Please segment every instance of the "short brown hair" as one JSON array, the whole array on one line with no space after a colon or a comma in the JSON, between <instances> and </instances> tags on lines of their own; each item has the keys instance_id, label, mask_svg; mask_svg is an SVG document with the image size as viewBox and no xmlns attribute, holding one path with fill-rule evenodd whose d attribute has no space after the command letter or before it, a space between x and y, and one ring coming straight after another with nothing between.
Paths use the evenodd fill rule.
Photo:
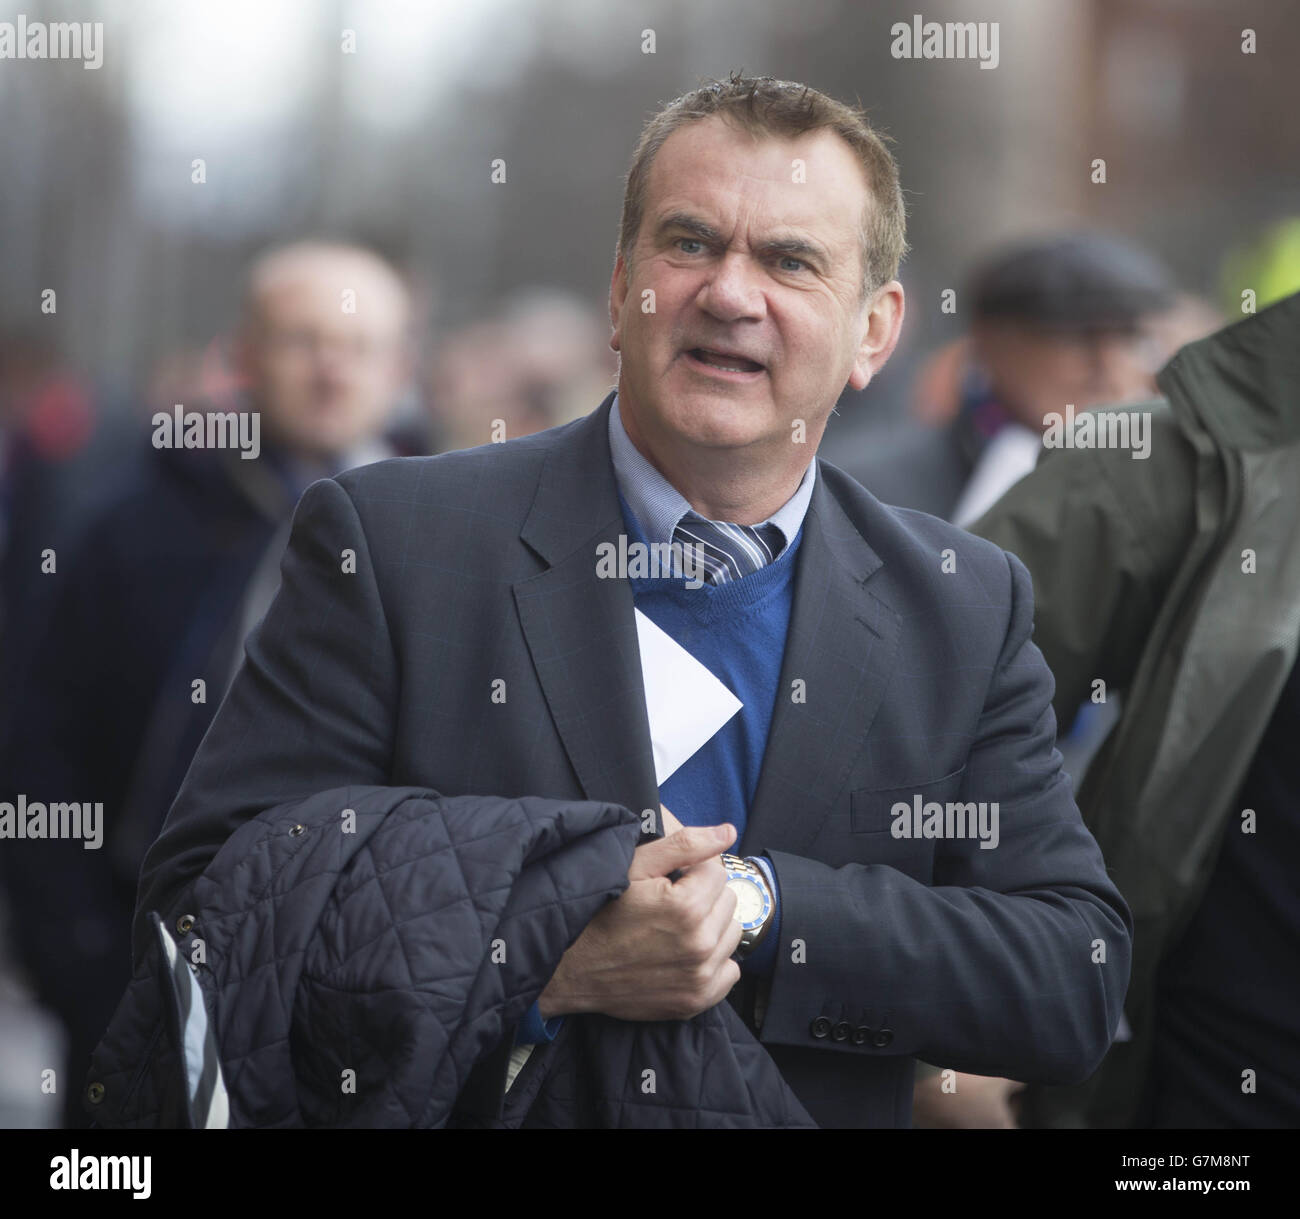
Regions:
<instances>
[{"instance_id":1,"label":"short brown hair","mask_svg":"<svg viewBox=\"0 0 1300 1219\"><path fill-rule=\"evenodd\" d=\"M848 106L808 86L767 77L749 77L733 72L727 81L707 80L699 88L674 100L654 114L643 127L626 180L618 248L626 263L637 238L644 213L646 186L652 161L669 135L685 124L718 115L754 135L795 136L822 129L831 129L849 144L862 166L871 195L862 224L863 296L894 277L907 248L905 238L905 209L896 162L887 145L889 138L872 126L860 108Z\"/></svg>"}]
</instances>

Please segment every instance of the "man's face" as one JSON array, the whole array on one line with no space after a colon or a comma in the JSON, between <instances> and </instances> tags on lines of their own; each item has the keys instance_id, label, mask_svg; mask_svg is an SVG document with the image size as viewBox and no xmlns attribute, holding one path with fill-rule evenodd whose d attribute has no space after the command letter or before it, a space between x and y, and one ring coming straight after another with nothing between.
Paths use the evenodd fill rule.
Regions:
<instances>
[{"instance_id":1,"label":"man's face","mask_svg":"<svg viewBox=\"0 0 1300 1219\"><path fill-rule=\"evenodd\" d=\"M1061 412L1068 403L1081 411L1093 406L1135 401L1151 397L1156 391L1153 372L1139 337L1101 336L1094 338L1041 334L1010 322L987 322L976 325L972 333L974 354L987 373L999 403L1022 424L1032 429L1042 429L1047 412Z\"/></svg>"},{"instance_id":2,"label":"man's face","mask_svg":"<svg viewBox=\"0 0 1300 1219\"><path fill-rule=\"evenodd\" d=\"M793 420L803 420L811 449L799 445L805 463L819 441L827 418L846 383L862 389L893 348L902 314L902 290L893 282L863 303L860 224L869 198L864 174L847 143L828 130L791 138L755 138L715 116L679 128L662 144L648 175L644 212L630 267L618 257L611 286L612 345L621 352L620 401L631 434L661 455L688 448L791 447ZM795 160L803 161L803 182L795 180Z\"/></svg>"},{"instance_id":3,"label":"man's face","mask_svg":"<svg viewBox=\"0 0 1300 1219\"><path fill-rule=\"evenodd\" d=\"M370 261L315 255L282 270L260 291L255 318L250 320L242 343L242 363L255 404L265 413L264 426L292 450L312 456L337 456L377 435L402 388L408 369L403 342L408 307L399 286ZM343 290L355 290L355 312L343 312Z\"/></svg>"}]
</instances>

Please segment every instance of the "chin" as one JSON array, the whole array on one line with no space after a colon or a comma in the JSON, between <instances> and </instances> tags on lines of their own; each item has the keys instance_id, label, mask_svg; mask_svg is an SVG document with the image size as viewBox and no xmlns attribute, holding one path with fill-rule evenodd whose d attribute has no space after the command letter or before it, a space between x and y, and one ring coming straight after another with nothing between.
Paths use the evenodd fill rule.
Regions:
<instances>
[{"instance_id":1,"label":"chin","mask_svg":"<svg viewBox=\"0 0 1300 1219\"><path fill-rule=\"evenodd\" d=\"M680 431L690 433L702 442L723 445L747 444L769 433L772 428L773 414L770 404L765 401L748 402L726 394L705 394L692 394L677 405L671 416Z\"/></svg>"},{"instance_id":2,"label":"chin","mask_svg":"<svg viewBox=\"0 0 1300 1219\"><path fill-rule=\"evenodd\" d=\"M348 442L337 437L331 429L311 425L284 433L283 439L292 450L308 459L325 460L342 451Z\"/></svg>"},{"instance_id":3,"label":"chin","mask_svg":"<svg viewBox=\"0 0 1300 1219\"><path fill-rule=\"evenodd\" d=\"M767 429L755 426L754 421L724 418L714 419L693 417L683 421L674 429L681 436L702 447L729 448L744 447L765 439L769 433Z\"/></svg>"}]
</instances>

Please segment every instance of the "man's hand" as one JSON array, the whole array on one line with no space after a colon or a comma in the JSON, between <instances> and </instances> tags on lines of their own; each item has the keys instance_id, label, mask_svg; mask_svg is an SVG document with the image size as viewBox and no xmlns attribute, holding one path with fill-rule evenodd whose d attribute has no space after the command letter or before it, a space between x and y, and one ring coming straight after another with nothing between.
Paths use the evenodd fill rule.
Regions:
<instances>
[{"instance_id":1,"label":"man's hand","mask_svg":"<svg viewBox=\"0 0 1300 1219\"><path fill-rule=\"evenodd\" d=\"M955 1091L942 1092L942 1072L917 1081L914 1092L913 1109L913 1123L916 1128L952 1128L1015 1129L1019 1126L1013 1105L1015 1096L1024 1089L1025 1084L1004 1078L955 1073Z\"/></svg>"},{"instance_id":2,"label":"man's hand","mask_svg":"<svg viewBox=\"0 0 1300 1219\"><path fill-rule=\"evenodd\" d=\"M629 870L629 888L616 900L609 903L594 917L562 959L552 979L539 998L539 1011L544 1021L563 1014L594 1011L625 1020L688 1019L718 1004L740 979L739 965L731 959L743 931L733 917L736 898L726 887L720 852L735 839L735 826L684 827L664 808L667 837L638 847ZM682 878L674 885L667 875L682 868Z\"/></svg>"}]
</instances>

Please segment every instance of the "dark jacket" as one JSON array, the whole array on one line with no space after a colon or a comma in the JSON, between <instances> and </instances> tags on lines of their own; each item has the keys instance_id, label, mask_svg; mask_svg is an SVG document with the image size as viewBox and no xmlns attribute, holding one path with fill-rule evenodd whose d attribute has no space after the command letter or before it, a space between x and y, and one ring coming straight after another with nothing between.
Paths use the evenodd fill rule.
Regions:
<instances>
[{"instance_id":1,"label":"dark jacket","mask_svg":"<svg viewBox=\"0 0 1300 1219\"><path fill-rule=\"evenodd\" d=\"M506 1096L479 1101L473 1069L496 1049L549 978L565 950L604 903L624 890L640 821L616 805L525 798L451 797L416 788L340 788L268 810L239 828L192 890L193 913L174 928L180 957L195 968L217 1052L231 1126L431 1127L448 1125L700 1127L813 1126L762 1048L725 1003L690 1021L641 1024L588 1016L566 1017L558 1040L535 1049ZM194 1021L171 1022L168 967L152 943L92 1063L88 1109L102 1126L188 1125L181 1030Z\"/></svg>"},{"instance_id":2,"label":"dark jacket","mask_svg":"<svg viewBox=\"0 0 1300 1219\"><path fill-rule=\"evenodd\" d=\"M908 1126L914 1056L971 1071L1063 1082L1085 1078L1103 1055L1118 1021L1128 976L1129 916L1077 811L1054 744L1050 673L1030 638L1033 600L1024 567L996 547L929 516L887 508L833 466L820 461L794 572L793 607L767 746L740 851L771 858L782 897L781 941L759 1029L754 986L738 986L731 999L819 1126ZM468 451L378 463L313 485L299 504L278 591L142 871L136 930L137 960L155 909L169 926L193 907L193 886L230 836L265 809L343 785L414 786L456 796L602 801L638 813L659 806L631 591L626 580L600 578L598 546L626 534L608 444L608 401L590 416L544 433ZM892 832L896 803L1000 803L1000 843L989 850L973 837L901 837Z\"/></svg>"},{"instance_id":3,"label":"dark jacket","mask_svg":"<svg viewBox=\"0 0 1300 1219\"><path fill-rule=\"evenodd\" d=\"M1125 1008L1133 1039L1115 1044L1094 1080L1080 1091L1044 1099L1045 1119L1055 1124L1129 1125L1137 1113L1151 1051L1156 977L1161 960L1193 915L1211 876L1235 799L1300 648L1300 415L1295 391L1300 382L1300 294L1181 349L1157 377L1165 399L1128 408L1152 413L1150 457L1137 461L1125 449L1055 449L971 529L1022 557L1034 578L1035 637L1056 677L1055 707L1063 715L1090 697L1097 679L1123 695L1123 716L1087 772L1079 804L1135 920L1133 978Z\"/></svg>"},{"instance_id":4,"label":"dark jacket","mask_svg":"<svg viewBox=\"0 0 1300 1219\"><path fill-rule=\"evenodd\" d=\"M13 681L5 691L9 727L0 746L0 800L102 802L104 839L101 849L86 851L79 841L29 841L0 849L0 871L11 907L14 943L42 1001L57 1013L68 1031L68 1067L79 1080L130 975L130 926L139 868L220 700L238 639L229 631L249 578L273 533L278 516L289 517L294 501L262 461L243 461L229 451L148 450L142 451L97 503L78 538L58 547L56 573L30 577L49 584L47 616L14 648ZM194 680L206 682L206 698L195 702Z\"/></svg>"}]
</instances>

